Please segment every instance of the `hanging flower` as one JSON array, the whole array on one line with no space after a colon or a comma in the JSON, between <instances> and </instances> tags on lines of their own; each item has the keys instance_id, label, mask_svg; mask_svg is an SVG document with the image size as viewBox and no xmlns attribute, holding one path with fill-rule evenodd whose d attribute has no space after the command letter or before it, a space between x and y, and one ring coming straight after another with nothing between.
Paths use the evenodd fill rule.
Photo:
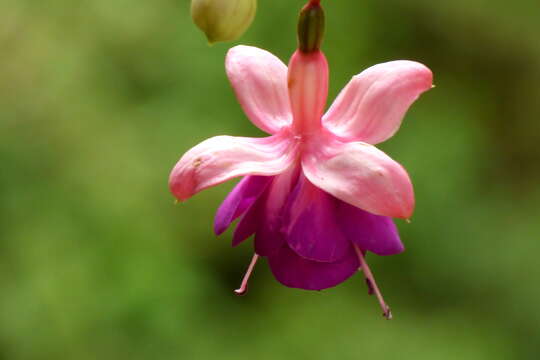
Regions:
<instances>
[{"instance_id":1,"label":"hanging flower","mask_svg":"<svg viewBox=\"0 0 540 360\"><path fill-rule=\"evenodd\" d=\"M233 237L233 247L254 235L255 254L238 293L246 292L247 281L259 256L266 257L276 279L286 286L310 290L319 290L335 286L362 269L370 290L376 294L387 317L391 316L364 258L367 251L380 255L398 254L404 250L392 218L410 218L414 208L414 195L410 178L402 166L373 145L389 139L398 129L407 110L420 94L432 87L432 72L424 65L410 61L395 61L376 65L353 77L324 114L328 85L328 64L316 41L314 46L301 47L293 54L288 67L272 54L255 47L237 46L229 50L226 59L226 71L240 103L249 119L259 128L272 136L261 138L218 136L204 141L187 152L175 166L170 176L170 190L180 200L185 200L200 191L236 177L244 177L226 198L217 211L214 227L216 234L222 234L234 220L239 218Z\"/></svg>"}]
</instances>

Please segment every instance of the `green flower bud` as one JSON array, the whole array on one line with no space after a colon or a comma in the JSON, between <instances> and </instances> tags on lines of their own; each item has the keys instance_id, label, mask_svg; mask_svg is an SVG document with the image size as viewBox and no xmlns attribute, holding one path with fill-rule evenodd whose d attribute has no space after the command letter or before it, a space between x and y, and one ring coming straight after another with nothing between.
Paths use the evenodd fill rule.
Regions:
<instances>
[{"instance_id":1,"label":"green flower bud","mask_svg":"<svg viewBox=\"0 0 540 360\"><path fill-rule=\"evenodd\" d=\"M247 29L253 21L256 10L256 0L192 0L191 7L191 16L196 25L205 33L210 44L221 41L229 41L234 40L241 36Z\"/></svg>"}]
</instances>

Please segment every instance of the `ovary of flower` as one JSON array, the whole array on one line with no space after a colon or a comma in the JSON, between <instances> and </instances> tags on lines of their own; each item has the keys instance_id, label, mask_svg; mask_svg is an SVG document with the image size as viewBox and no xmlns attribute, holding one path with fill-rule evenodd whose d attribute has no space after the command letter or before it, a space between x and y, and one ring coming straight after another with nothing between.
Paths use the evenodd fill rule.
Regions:
<instances>
[{"instance_id":1,"label":"ovary of flower","mask_svg":"<svg viewBox=\"0 0 540 360\"><path fill-rule=\"evenodd\" d=\"M256 127L272 135L264 138L217 136L204 141L187 152L175 166L170 176L170 189L178 199L184 200L202 190L236 177L245 176L220 207L216 216L215 231L220 234L237 218L241 218L234 233L233 246L255 233L255 255L252 266L260 256L267 257L275 277L287 286L316 290L334 286L349 277L361 267L365 274L369 272L362 254L368 251L381 255L389 255L404 251L391 217L410 219L415 204L412 184L405 169L374 145L388 139L397 131L406 112L419 95L432 87L432 72L422 64L410 61L394 61L376 65L353 77L324 114L328 87L328 66L323 53L318 50L309 53L295 52L288 67L267 51L253 47L237 46L229 50L226 59L226 71L243 110Z\"/></svg>"}]
</instances>

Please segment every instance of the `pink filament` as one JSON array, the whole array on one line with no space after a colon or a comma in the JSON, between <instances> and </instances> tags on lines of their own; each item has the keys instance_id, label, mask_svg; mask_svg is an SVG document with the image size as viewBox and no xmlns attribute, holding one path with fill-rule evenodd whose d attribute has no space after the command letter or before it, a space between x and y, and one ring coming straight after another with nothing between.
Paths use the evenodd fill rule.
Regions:
<instances>
[{"instance_id":1,"label":"pink filament","mask_svg":"<svg viewBox=\"0 0 540 360\"><path fill-rule=\"evenodd\" d=\"M376 296L381 307L383 311L383 315L386 319L391 320L392 318L392 314L390 309L384 300L371 271L367 263L364 258L364 256L359 248L355 244L355 249L357 253L360 263L360 267L363 271L370 294L374 293Z\"/></svg>"},{"instance_id":2,"label":"pink filament","mask_svg":"<svg viewBox=\"0 0 540 360\"><path fill-rule=\"evenodd\" d=\"M254 254L251 261L249 266L243 278L240 288L234 290L235 294L240 296L246 294L248 289L248 283L249 279L258 260L259 256L260 255Z\"/></svg>"}]
</instances>

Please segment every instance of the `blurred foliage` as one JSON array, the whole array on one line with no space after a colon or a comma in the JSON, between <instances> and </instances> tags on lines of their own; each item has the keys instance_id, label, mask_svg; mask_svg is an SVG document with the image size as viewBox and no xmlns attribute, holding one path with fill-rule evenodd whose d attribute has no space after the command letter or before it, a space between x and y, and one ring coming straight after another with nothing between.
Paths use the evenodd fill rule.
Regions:
<instances>
[{"instance_id":1,"label":"blurred foliage","mask_svg":"<svg viewBox=\"0 0 540 360\"><path fill-rule=\"evenodd\" d=\"M233 183L201 193L185 204L175 206L166 186L169 171L181 154L201 140L219 134L262 136L243 115L225 76L222 59L230 43L208 47L202 33L191 23L188 0L125 1L3 0L0 9L0 359L326 359L538 359L540 352L540 272L538 264L540 221L540 5L537 0L459 0L451 1L404 0L326 1L328 27L324 46L331 68L330 101L353 74L374 63L403 58L421 61L433 69L437 88L424 95L410 111L399 134L381 147L407 167L416 185L417 209L412 224L398 223L408 251L397 256L368 258L396 318L385 322L359 276L338 287L318 293L283 288L272 277L263 261L256 270L248 297L236 298L231 291L238 285L252 250L249 244L230 249L230 232L216 240L211 230L214 211ZM286 60L295 49L295 22L302 0L260 1L256 21L240 42L263 47Z\"/></svg>"}]
</instances>

